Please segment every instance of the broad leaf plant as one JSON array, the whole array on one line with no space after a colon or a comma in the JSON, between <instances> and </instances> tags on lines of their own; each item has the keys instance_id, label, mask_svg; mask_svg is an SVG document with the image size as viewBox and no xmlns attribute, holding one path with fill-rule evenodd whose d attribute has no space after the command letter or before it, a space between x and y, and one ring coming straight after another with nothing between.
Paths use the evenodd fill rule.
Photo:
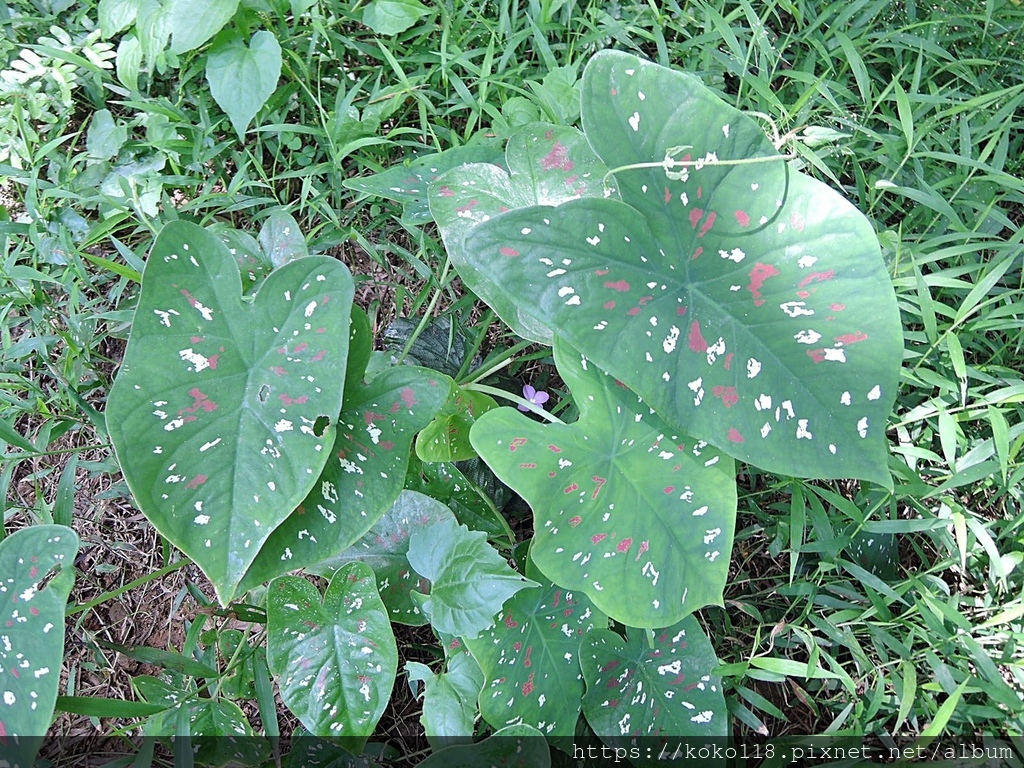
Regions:
<instances>
[{"instance_id":1,"label":"broad leaf plant","mask_svg":"<svg viewBox=\"0 0 1024 768\"><path fill-rule=\"evenodd\" d=\"M593 56L583 76L581 129L532 123L511 136L501 158L491 145L429 157L351 186L399 199L412 227L432 216L459 277L520 337L549 346L579 418L569 424L547 413L548 424L489 398L496 392L421 367L368 365L372 344L365 315L353 308L353 279L337 259L309 255L284 216L259 244L176 221L160 231L146 265L129 345L107 407L107 424L122 470L139 507L162 535L204 570L223 606L244 597L266 605L267 661L285 703L314 737L344 737L344 748L358 753L382 714L398 670L393 624L430 624L445 646L443 667L412 663L404 671L429 704L422 720L436 751L424 765L548 764L546 739L557 745L583 728L610 744L637 737L719 738L731 730L715 653L693 612L723 602L735 524L737 461L792 478L855 478L890 487L885 426L896 392L903 343L896 302L871 225L838 192L794 169L757 120L728 106L692 77L624 53L608 51ZM452 462L478 457L530 506L533 535L515 570L493 542L508 544L512 532ZM251 41L217 41L207 64L212 81L221 65L269 69L270 48L257 32ZM0 729L31 719L19 682L0 711ZM241 132L256 111L224 93L219 99ZM59 634L34 650L49 668ZM173 46L188 48L205 42L174 31ZM0 546L1 558L20 542L13 537ZM320 588L300 573L326 576ZM191 717L193 730L215 719ZM5 668L17 663L0 647ZM41 707L53 697L39 688Z\"/></svg>"}]
</instances>

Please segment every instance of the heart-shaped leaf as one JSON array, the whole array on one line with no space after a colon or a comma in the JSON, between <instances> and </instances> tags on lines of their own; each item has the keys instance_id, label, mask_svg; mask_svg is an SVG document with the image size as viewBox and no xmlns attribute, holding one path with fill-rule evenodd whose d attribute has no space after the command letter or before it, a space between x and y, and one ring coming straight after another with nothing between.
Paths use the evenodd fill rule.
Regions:
<instances>
[{"instance_id":1,"label":"heart-shaped leaf","mask_svg":"<svg viewBox=\"0 0 1024 768\"><path fill-rule=\"evenodd\" d=\"M430 188L430 211L438 225L449 256L468 287L491 306L504 321L521 337L544 343L551 343L553 326L539 323L534 313L524 312L519 306L519 299L533 294L528 292L513 296L495 285L484 262L466 250L465 239L474 228L508 210L535 205L557 205L571 199L604 194L603 178L607 169L590 147L582 133L576 129L540 123L523 126L510 137L506 151L506 163L509 170L488 164L468 164L442 176Z\"/></svg>"},{"instance_id":2,"label":"heart-shaped leaf","mask_svg":"<svg viewBox=\"0 0 1024 768\"><path fill-rule=\"evenodd\" d=\"M579 715L584 688L578 652L581 639L591 630L606 627L607 619L583 593L575 593L542 579L541 589L522 591L506 602L497 618L495 625L474 639L466 638L465 643L483 671L486 682L480 697L481 715L496 729L514 723L524 723L537 728L547 736L570 736L574 734ZM536 579L542 578L527 567L529 575Z\"/></svg>"},{"instance_id":3,"label":"heart-shaped leaf","mask_svg":"<svg viewBox=\"0 0 1024 768\"><path fill-rule=\"evenodd\" d=\"M388 702L397 671L397 647L385 609L377 591L373 571L363 563L350 563L342 568L331 581L322 602L316 588L303 578L288 576L273 580L268 591L268 660L271 671L278 677L282 697L289 708L313 735L339 737L360 749L375 727Z\"/></svg>"},{"instance_id":4,"label":"heart-shaped leaf","mask_svg":"<svg viewBox=\"0 0 1024 768\"><path fill-rule=\"evenodd\" d=\"M440 632L465 637L475 637L490 625L506 600L521 589L539 586L512 570L498 552L488 544L484 533L470 530L453 519L441 521L429 527L415 529L410 539L408 559L416 572L432 583L429 597L413 593L434 628Z\"/></svg>"},{"instance_id":5,"label":"heart-shaped leaf","mask_svg":"<svg viewBox=\"0 0 1024 768\"><path fill-rule=\"evenodd\" d=\"M80 542L74 531L62 525L40 525L19 530L0 541L0 753L15 765L32 766L36 750L41 746L38 738L47 732L57 698L64 644L65 605L74 581L74 560Z\"/></svg>"},{"instance_id":6,"label":"heart-shaped leaf","mask_svg":"<svg viewBox=\"0 0 1024 768\"><path fill-rule=\"evenodd\" d=\"M416 441L416 453L420 460L426 462L451 462L474 458L476 454L470 443L470 430L473 424L482 414L497 407L497 403L489 396L475 391L456 389L437 415L418 435Z\"/></svg>"},{"instance_id":7,"label":"heart-shaped leaf","mask_svg":"<svg viewBox=\"0 0 1024 768\"><path fill-rule=\"evenodd\" d=\"M430 370L408 366L386 370L369 384L346 394L335 442L326 464L309 493L295 511L270 535L239 588L246 590L292 570L317 564L351 547L394 503L402 489L406 474L413 436L431 419L448 396L450 380Z\"/></svg>"},{"instance_id":8,"label":"heart-shaped leaf","mask_svg":"<svg viewBox=\"0 0 1024 768\"><path fill-rule=\"evenodd\" d=\"M541 325L555 329L599 366L627 384L670 423L766 470L798 476L864 478L890 486L884 428L895 395L902 355L901 327L893 290L870 222L830 187L791 170L752 119L728 106L691 77L620 52L605 51L593 56L584 75L583 122L595 152L613 166L621 199L583 198L551 207L522 208L491 218L468 231L457 253L473 265L467 274L488 281L488 291L473 289L486 300L500 292L499 314L511 302ZM479 166L468 166L441 179L450 189L480 176Z\"/></svg>"},{"instance_id":9,"label":"heart-shaped leaf","mask_svg":"<svg viewBox=\"0 0 1024 768\"><path fill-rule=\"evenodd\" d=\"M275 268L294 260L308 256L308 250L304 236L296 221L290 214L279 211L273 213L264 221L259 234L259 242L263 252Z\"/></svg>"},{"instance_id":10,"label":"heart-shaped leaf","mask_svg":"<svg viewBox=\"0 0 1024 768\"><path fill-rule=\"evenodd\" d=\"M468 652L457 652L449 658L444 672L435 675L426 665L408 661L406 668L410 681L424 683L423 702L423 712L420 720L433 750L461 743L471 743L478 706L477 701L484 684L484 676L478 664Z\"/></svg>"},{"instance_id":11,"label":"heart-shaped leaf","mask_svg":"<svg viewBox=\"0 0 1024 768\"><path fill-rule=\"evenodd\" d=\"M314 566L311 570L320 573L330 573L349 562L358 561L369 565L375 572L381 597L392 621L408 625L422 625L428 622L411 596L413 590L424 594L429 591L430 582L414 573L407 556L411 535L416 529L455 519L450 509L440 502L416 492L404 489L395 502L358 542L342 553Z\"/></svg>"},{"instance_id":12,"label":"heart-shaped leaf","mask_svg":"<svg viewBox=\"0 0 1024 768\"><path fill-rule=\"evenodd\" d=\"M197 48L218 33L234 15L241 0L170 0L171 49L174 54L181 54Z\"/></svg>"},{"instance_id":13,"label":"heart-shaped leaf","mask_svg":"<svg viewBox=\"0 0 1024 768\"><path fill-rule=\"evenodd\" d=\"M418 768L550 768L551 756L549 748L541 733L531 726L519 724L500 729L486 739L478 743L452 746L434 753L418 764Z\"/></svg>"},{"instance_id":14,"label":"heart-shaped leaf","mask_svg":"<svg viewBox=\"0 0 1024 768\"><path fill-rule=\"evenodd\" d=\"M233 34L212 48L207 59L206 75L213 98L229 118L237 134L242 137L251 120L275 91L281 70L281 48L273 33L262 29L253 35L248 46L241 38Z\"/></svg>"},{"instance_id":15,"label":"heart-shaped leaf","mask_svg":"<svg viewBox=\"0 0 1024 768\"><path fill-rule=\"evenodd\" d=\"M362 16L362 20L364 24L378 34L385 35L393 35L405 31L411 27L423 16L429 13L429 9L417 0L372 0L365 9Z\"/></svg>"},{"instance_id":16,"label":"heart-shaped leaf","mask_svg":"<svg viewBox=\"0 0 1024 768\"><path fill-rule=\"evenodd\" d=\"M667 737L671 740L723 738L728 732L728 716L719 678L710 674L718 662L710 642L694 617L690 616L671 628L656 631L652 645L642 630L627 627L625 640L613 632L604 630L591 633L582 641L580 652L587 690L583 700L583 711L588 722L601 739L611 746L623 746L626 737Z\"/></svg>"},{"instance_id":17,"label":"heart-shaped leaf","mask_svg":"<svg viewBox=\"0 0 1024 768\"><path fill-rule=\"evenodd\" d=\"M334 420L341 408L353 282L344 264L324 257L310 257L284 266L266 279L252 302L243 301L238 266L218 237L190 223L172 222L162 230L149 257L125 359L108 399L107 426L125 478L140 508L159 531L194 560L212 582L225 605L266 539L306 495L325 463L335 435Z\"/></svg>"},{"instance_id":18,"label":"heart-shaped leaf","mask_svg":"<svg viewBox=\"0 0 1024 768\"><path fill-rule=\"evenodd\" d=\"M539 423L508 407L489 412L475 425L471 437L474 447L499 477L526 499L533 509L535 536L530 556L546 576L565 588L584 591L604 613L630 626L656 627L674 623L705 604L719 604L727 575L737 508L733 461L705 443L676 432L635 395L556 338L553 357L560 374L573 393L581 414L579 421L568 426Z\"/></svg>"}]
</instances>

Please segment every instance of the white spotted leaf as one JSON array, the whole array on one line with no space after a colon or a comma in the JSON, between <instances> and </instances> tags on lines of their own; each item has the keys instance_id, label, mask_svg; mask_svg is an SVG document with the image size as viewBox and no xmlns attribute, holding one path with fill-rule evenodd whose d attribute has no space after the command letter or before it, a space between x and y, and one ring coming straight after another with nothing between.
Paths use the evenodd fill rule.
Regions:
<instances>
[{"instance_id":1,"label":"white spotted leaf","mask_svg":"<svg viewBox=\"0 0 1024 768\"><path fill-rule=\"evenodd\" d=\"M595 631L585 638L580 646L581 661L587 689L583 702L584 715L596 734L610 746L626 746L628 737L648 737L644 743L652 744L653 737L664 737L667 750L671 753L680 739L697 741L725 738L728 732L729 719L719 678L710 674L718 662L711 644L695 618L691 616L670 628L656 630L652 645L644 631L627 627L626 639L611 631ZM657 753L662 749L655 744L650 747Z\"/></svg>"},{"instance_id":2,"label":"white spotted leaf","mask_svg":"<svg viewBox=\"0 0 1024 768\"><path fill-rule=\"evenodd\" d=\"M469 229L457 250L471 265L468 273L488 282L478 296L494 296L563 336L602 368L624 382L672 424L766 470L801 477L854 477L892 485L887 466L886 420L895 397L902 354L902 333L895 297L871 223L835 190L790 168L753 119L727 105L692 77L620 52L604 51L591 58L584 75L582 120L589 143L614 172L619 198L586 197L557 205L516 208ZM469 179L482 175L477 165L441 179L454 190L462 173ZM714 165L716 160L755 160L744 165ZM641 163L655 167L625 169L620 166Z\"/></svg>"},{"instance_id":3,"label":"white spotted leaf","mask_svg":"<svg viewBox=\"0 0 1024 768\"><path fill-rule=\"evenodd\" d=\"M9 737L42 737L49 727L57 697L63 656L65 607L74 579L74 560L80 540L72 529L58 525L39 525L19 530L0 541L0 747L12 764L31 765L40 741L33 738L12 742Z\"/></svg>"},{"instance_id":4,"label":"white spotted leaf","mask_svg":"<svg viewBox=\"0 0 1024 768\"><path fill-rule=\"evenodd\" d=\"M465 638L464 642L484 672L485 684L480 695L481 716L495 728L522 722L538 729L547 737L573 736L579 718L584 685L578 654L580 641L588 632L606 627L607 619L583 593L570 591L551 583L532 571L528 566L528 575L541 581L541 588L521 591L505 603L493 626L474 639Z\"/></svg>"},{"instance_id":5,"label":"white spotted leaf","mask_svg":"<svg viewBox=\"0 0 1024 768\"><path fill-rule=\"evenodd\" d=\"M510 137L506 150L507 169L486 163L464 165L440 177L430 188L429 201L430 211L438 225L449 256L468 287L491 306L520 337L551 344L553 325L542 322L519 306L519 300L529 295L514 296L496 286L488 273L488 263L466 250L465 239L473 229L508 210L537 205L553 206L576 198L603 195L603 177L607 170L578 129L542 123L532 123L518 130Z\"/></svg>"},{"instance_id":6,"label":"white spotted leaf","mask_svg":"<svg viewBox=\"0 0 1024 768\"><path fill-rule=\"evenodd\" d=\"M410 594L414 590L424 594L429 592L430 582L415 573L408 559L409 542L414 530L455 518L451 510L439 501L414 491L403 490L395 502L357 542L340 554L308 569L322 574L331 573L350 561L362 562L372 567L376 575L381 597L393 622L416 626L426 624L427 620Z\"/></svg>"},{"instance_id":7,"label":"white spotted leaf","mask_svg":"<svg viewBox=\"0 0 1024 768\"><path fill-rule=\"evenodd\" d=\"M147 262L129 344L106 407L107 425L122 471L140 509L164 536L192 558L212 582L223 605L227 603L264 542L309 492L329 456L342 401L353 285L349 272L338 260L314 256L289 263L270 274L252 300L243 300L237 263L218 237L192 224L174 221L160 232Z\"/></svg>"},{"instance_id":8,"label":"white spotted leaf","mask_svg":"<svg viewBox=\"0 0 1024 768\"><path fill-rule=\"evenodd\" d=\"M316 588L302 577L286 576L274 580L268 588L268 661L270 670L277 677L282 699L312 735L342 738L359 749L373 731L388 702L397 672L397 646L384 606L377 591L373 571L363 563L350 563L336 573L322 599Z\"/></svg>"},{"instance_id":9,"label":"white spotted leaf","mask_svg":"<svg viewBox=\"0 0 1024 768\"><path fill-rule=\"evenodd\" d=\"M418 764L418 768L551 768L551 752L541 733L529 725L519 724L502 728L478 743L454 745L435 752Z\"/></svg>"},{"instance_id":10,"label":"white spotted leaf","mask_svg":"<svg viewBox=\"0 0 1024 768\"><path fill-rule=\"evenodd\" d=\"M293 512L269 537L241 583L240 590L246 590L301 567L313 566L347 549L362 537L398 498L406 478L413 436L430 421L447 398L451 388L451 380L430 370L412 366L401 366L384 371L368 385L361 385L346 393L334 443L326 463L308 494Z\"/></svg>"},{"instance_id":11,"label":"white spotted leaf","mask_svg":"<svg viewBox=\"0 0 1024 768\"><path fill-rule=\"evenodd\" d=\"M512 570L502 556L486 542L486 533L470 530L453 519L444 519L428 527L416 528L411 535L407 557L416 572L431 582L430 595L413 592L414 597L436 631L466 638L474 637L491 625L506 600L521 590L538 586L536 582L529 580Z\"/></svg>"},{"instance_id":12,"label":"white spotted leaf","mask_svg":"<svg viewBox=\"0 0 1024 768\"><path fill-rule=\"evenodd\" d=\"M543 424L507 407L485 414L471 432L472 444L501 480L517 491L533 508L535 537L531 549L531 559L548 578L566 588L585 592L607 615L629 626L658 627L675 623L701 606L720 603L728 572L736 510L734 461L714 448L671 427L634 394L556 338L553 354L558 371L573 393L582 416L572 425Z\"/></svg>"}]
</instances>

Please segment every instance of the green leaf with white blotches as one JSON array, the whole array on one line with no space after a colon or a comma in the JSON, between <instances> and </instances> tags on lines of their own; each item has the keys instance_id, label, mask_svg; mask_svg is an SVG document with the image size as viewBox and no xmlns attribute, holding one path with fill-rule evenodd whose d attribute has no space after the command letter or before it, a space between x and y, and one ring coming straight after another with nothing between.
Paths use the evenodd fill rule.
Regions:
<instances>
[{"instance_id":1,"label":"green leaf with white blotches","mask_svg":"<svg viewBox=\"0 0 1024 768\"><path fill-rule=\"evenodd\" d=\"M301 567L314 566L354 545L389 509L401 493L406 477L413 436L429 422L447 398L452 380L427 369L409 366L388 369L371 382L346 393L335 440L326 464L304 500L270 536L240 585L240 590L246 590Z\"/></svg>"},{"instance_id":2,"label":"green leaf with white blotches","mask_svg":"<svg viewBox=\"0 0 1024 768\"><path fill-rule=\"evenodd\" d=\"M551 344L553 325L539 321L534 313L528 312L519 304L533 292L512 295L493 283L487 263L467 250L466 239L475 228L508 210L537 205L551 206L582 197L602 196L604 192L603 178L608 168L594 153L583 134L574 128L543 123L532 123L515 132L509 139L505 160L508 169L485 163L467 164L440 177L430 188L429 203L431 213L438 225L448 254L467 286L493 308L515 333L527 339Z\"/></svg>"},{"instance_id":3,"label":"green leaf with white blotches","mask_svg":"<svg viewBox=\"0 0 1024 768\"><path fill-rule=\"evenodd\" d=\"M194 560L212 582L223 605L235 595L238 584L268 537L307 495L327 461L335 436L335 421L341 409L353 284L345 265L325 257L308 257L273 271L250 302L243 299L237 262L218 237L193 224L173 221L160 232L147 262L129 344L107 404L107 427L123 472L140 509L162 534Z\"/></svg>"},{"instance_id":4,"label":"green leaf with white blotches","mask_svg":"<svg viewBox=\"0 0 1024 768\"><path fill-rule=\"evenodd\" d=\"M500 729L486 739L474 744L457 745L435 752L418 764L418 768L550 768L551 756L548 746L541 733L531 726L519 724Z\"/></svg>"},{"instance_id":5,"label":"green leaf with white blotches","mask_svg":"<svg viewBox=\"0 0 1024 768\"><path fill-rule=\"evenodd\" d=\"M512 570L502 556L488 544L484 533L470 530L453 519L439 522L429 527L417 528L410 538L408 560L417 573L432 582L429 596L414 592L413 596L437 631L466 638L472 638L491 625L504 602L520 590L539 585Z\"/></svg>"},{"instance_id":6,"label":"green leaf with white blotches","mask_svg":"<svg viewBox=\"0 0 1024 768\"><path fill-rule=\"evenodd\" d=\"M313 735L348 739L360 749L373 731L388 702L397 671L397 647L385 609L377 591L373 571L363 563L350 563L337 572L322 599L315 587L303 578L287 576L273 580L268 589L268 663L278 682L283 701Z\"/></svg>"},{"instance_id":7,"label":"green leaf with white blotches","mask_svg":"<svg viewBox=\"0 0 1024 768\"><path fill-rule=\"evenodd\" d=\"M298 224L290 214L280 211L271 214L263 223L259 235L259 243L263 252L275 268L291 261L308 256L308 250L304 236Z\"/></svg>"},{"instance_id":8,"label":"green leaf with white blotches","mask_svg":"<svg viewBox=\"0 0 1024 768\"><path fill-rule=\"evenodd\" d=\"M425 594L431 589L429 581L415 573L408 559L409 542L415 530L455 519L450 509L440 502L416 492L403 490L395 502L361 539L340 554L308 569L321 574L330 573L349 562L362 562L372 567L377 577L378 587L390 619L398 623L416 626L426 624L427 620L410 594L415 590Z\"/></svg>"},{"instance_id":9,"label":"green leaf with white blotches","mask_svg":"<svg viewBox=\"0 0 1024 768\"><path fill-rule=\"evenodd\" d=\"M573 393L582 416L572 425L542 424L508 407L485 414L471 432L473 446L503 482L515 489L533 508L535 537L531 550L531 559L548 578L566 588L585 592L604 613L629 626L656 627L672 624L704 605L720 603L728 572L736 509L736 496L733 461L710 446L670 427L635 395L566 344L556 339L553 356L560 375Z\"/></svg>"},{"instance_id":10,"label":"green leaf with white blotches","mask_svg":"<svg viewBox=\"0 0 1024 768\"><path fill-rule=\"evenodd\" d=\"M691 616L671 628L656 630L652 643L644 631L633 628L626 628L626 639L611 631L596 631L586 637L579 648L587 689L583 702L584 715L596 734L609 746L629 746L628 737L646 737L649 745L654 737L664 737L666 743L651 745L655 755L664 749L671 755L679 740L723 739L728 731L729 719L719 678L710 674L718 662L711 644L695 618Z\"/></svg>"},{"instance_id":11,"label":"green leaf with white blotches","mask_svg":"<svg viewBox=\"0 0 1024 768\"><path fill-rule=\"evenodd\" d=\"M275 91L282 66L281 46L272 32L262 30L255 33L247 45L238 35L233 33L212 48L207 59L206 75L213 98L229 118L238 136L242 137L251 121Z\"/></svg>"},{"instance_id":12,"label":"green leaf with white blotches","mask_svg":"<svg viewBox=\"0 0 1024 768\"><path fill-rule=\"evenodd\" d=\"M68 527L57 525L39 525L17 531L0 541L0 733L5 737L0 752L13 765L32 765L40 742L36 737L43 737L49 727L57 698L63 656L65 608L68 596L74 583L74 561L79 545L78 535ZM11 737L27 737L21 740L11 741Z\"/></svg>"},{"instance_id":13,"label":"green leaf with white blotches","mask_svg":"<svg viewBox=\"0 0 1024 768\"><path fill-rule=\"evenodd\" d=\"M578 654L580 640L594 629L603 629L607 624L606 616L583 593L570 591L544 580L528 566L527 571L530 576L541 581L540 589L522 591L506 602L492 627L474 639L465 639L466 645L483 670L486 682L480 696L481 714L486 721L497 729L517 722L537 727L545 736L571 736L575 733L584 687Z\"/></svg>"},{"instance_id":14,"label":"green leaf with white blotches","mask_svg":"<svg viewBox=\"0 0 1024 768\"><path fill-rule=\"evenodd\" d=\"M791 169L754 120L725 104L695 78L621 52L603 51L591 58L584 75L582 121L594 152L612 167L619 198L584 198L550 206L520 207L480 223L467 232L457 251L472 264L467 274L486 282L486 291L470 286L504 317L506 304L559 334L599 366L633 389L670 424L705 439L730 455L773 472L802 477L867 479L891 487L885 427L896 393L902 354L902 331L894 293L871 223L836 191ZM451 189L482 176L479 166L467 166L440 179Z\"/></svg>"}]
</instances>

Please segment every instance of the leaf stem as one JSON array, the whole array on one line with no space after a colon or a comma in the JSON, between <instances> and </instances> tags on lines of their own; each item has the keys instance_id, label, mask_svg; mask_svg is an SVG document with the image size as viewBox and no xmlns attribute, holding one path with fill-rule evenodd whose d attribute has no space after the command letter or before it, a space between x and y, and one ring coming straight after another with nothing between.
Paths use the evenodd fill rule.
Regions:
<instances>
[{"instance_id":1,"label":"leaf stem","mask_svg":"<svg viewBox=\"0 0 1024 768\"><path fill-rule=\"evenodd\" d=\"M741 158L729 160L708 159L688 160L676 160L674 154L692 147L686 146L668 148L665 158L660 161L629 164L617 167L608 171L603 178L602 184L607 188L609 177L623 171L656 168L663 168L668 178L678 178L678 173L673 177L673 168L694 168L698 170L706 166L738 166L758 164L768 162L793 160L797 157L794 153L772 156Z\"/></svg>"}]
</instances>

